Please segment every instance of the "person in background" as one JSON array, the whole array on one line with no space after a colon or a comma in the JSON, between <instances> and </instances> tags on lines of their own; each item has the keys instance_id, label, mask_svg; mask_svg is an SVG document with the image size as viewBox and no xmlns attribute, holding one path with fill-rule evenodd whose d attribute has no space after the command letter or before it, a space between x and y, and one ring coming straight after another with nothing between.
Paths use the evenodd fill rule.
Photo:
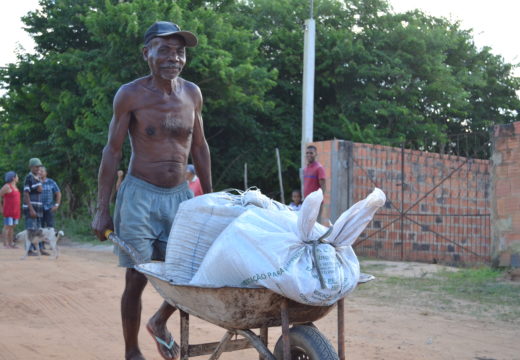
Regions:
<instances>
[{"instance_id":1,"label":"person in background","mask_svg":"<svg viewBox=\"0 0 520 360\"><path fill-rule=\"evenodd\" d=\"M30 171L26 177L24 182L23 197L23 205L22 205L25 221L25 226L29 239L32 240L36 233L41 227L43 215L42 196L43 188L39 173L40 168L42 164L39 158L30 158L29 165ZM39 243L41 255L50 255L43 250L43 242ZM35 256L36 254L30 251L28 255ZM35 250L34 245L31 245L31 249Z\"/></svg>"},{"instance_id":2,"label":"person in background","mask_svg":"<svg viewBox=\"0 0 520 360\"><path fill-rule=\"evenodd\" d=\"M302 200L301 191L297 189L296 189L292 191L291 198L291 203L289 204L289 208L294 211L299 211L301 207L302 203Z\"/></svg>"},{"instance_id":3,"label":"person in background","mask_svg":"<svg viewBox=\"0 0 520 360\"><path fill-rule=\"evenodd\" d=\"M326 180L325 170L321 164L316 160L317 156L317 149L314 145L309 145L306 149L306 155L307 165L304 170L304 184L303 188L304 194L304 198L308 196L311 193L321 188L323 192L325 192L326 186Z\"/></svg>"},{"instance_id":4,"label":"person in background","mask_svg":"<svg viewBox=\"0 0 520 360\"><path fill-rule=\"evenodd\" d=\"M14 229L19 221L21 213L20 207L21 203L21 195L16 185L19 179L17 175L14 171L10 171L5 174L5 183L0 190L0 212L4 218L4 224L3 228L4 246L6 248L17 248L13 241L14 237Z\"/></svg>"},{"instance_id":5,"label":"person in background","mask_svg":"<svg viewBox=\"0 0 520 360\"><path fill-rule=\"evenodd\" d=\"M60 189L56 183L53 179L47 177L47 169L42 165L39 172L42 185L43 189L41 199L42 197L43 210L42 227L55 227L55 213L58 209L61 203L61 197L62 197Z\"/></svg>"},{"instance_id":6,"label":"person in background","mask_svg":"<svg viewBox=\"0 0 520 360\"><path fill-rule=\"evenodd\" d=\"M202 188L200 183L200 179L197 177L194 165L190 164L188 164L186 170L186 179L188 183L189 189L193 192L194 196L195 197L203 194Z\"/></svg>"},{"instance_id":7,"label":"person in background","mask_svg":"<svg viewBox=\"0 0 520 360\"><path fill-rule=\"evenodd\" d=\"M110 203L115 203L116 197L117 197L117 193L119 190L124 179L124 174L125 174L123 170L117 170L117 175L116 182L113 189L111 193L110 199Z\"/></svg>"},{"instance_id":8,"label":"person in background","mask_svg":"<svg viewBox=\"0 0 520 360\"><path fill-rule=\"evenodd\" d=\"M117 173L117 178L115 188L116 193L119 189L123 180L124 176L124 171L122 170L118 170Z\"/></svg>"}]
</instances>

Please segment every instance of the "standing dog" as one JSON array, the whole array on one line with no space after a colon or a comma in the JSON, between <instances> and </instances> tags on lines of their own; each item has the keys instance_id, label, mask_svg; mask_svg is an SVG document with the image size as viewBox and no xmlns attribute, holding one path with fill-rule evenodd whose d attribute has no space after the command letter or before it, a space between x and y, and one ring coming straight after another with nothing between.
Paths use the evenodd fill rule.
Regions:
<instances>
[{"instance_id":1,"label":"standing dog","mask_svg":"<svg viewBox=\"0 0 520 360\"><path fill-rule=\"evenodd\" d=\"M20 259L25 259L30 251L31 243L35 246L39 260L41 256L39 246L39 242L43 242L49 244L52 251L53 249L54 258L57 259L59 255L59 251L57 243L60 238L64 236L64 232L60 230L61 231L56 232L54 228L44 228L37 230L35 234L31 240L28 235L27 230L22 231L16 235L16 239L25 242L25 255Z\"/></svg>"}]
</instances>

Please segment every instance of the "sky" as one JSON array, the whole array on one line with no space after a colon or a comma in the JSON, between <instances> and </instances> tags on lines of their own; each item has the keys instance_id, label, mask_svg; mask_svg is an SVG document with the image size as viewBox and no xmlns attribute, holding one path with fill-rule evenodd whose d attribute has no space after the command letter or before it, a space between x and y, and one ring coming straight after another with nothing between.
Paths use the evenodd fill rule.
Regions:
<instances>
[{"instance_id":1,"label":"sky","mask_svg":"<svg viewBox=\"0 0 520 360\"><path fill-rule=\"evenodd\" d=\"M490 46L494 54L503 56L506 62L515 63L520 63L520 47L516 41L516 37L520 32L520 23L517 19L520 12L520 1L514 0L388 0L395 12L402 12L417 8L430 15L444 17L454 21L459 19L464 29L472 29L476 45L480 48L484 46ZM15 50L20 45L30 52L33 48L32 39L24 32L20 18L29 11L37 8L39 0L17 0L15 6L4 6L0 14L0 43L2 50L0 54L0 67L16 61ZM517 76L520 76L520 70L517 68Z\"/></svg>"},{"instance_id":2,"label":"sky","mask_svg":"<svg viewBox=\"0 0 520 360\"><path fill-rule=\"evenodd\" d=\"M388 0L395 12L405 12L409 10L418 9L429 15L446 18L453 21L460 21L463 29L473 29L473 38L478 48L485 46L491 47L493 54L502 56L506 62L515 64L520 62L520 47L516 40L520 30L520 23L517 18L520 13L520 1L515 0L401 0ZM520 76L518 69L516 75Z\"/></svg>"}]
</instances>

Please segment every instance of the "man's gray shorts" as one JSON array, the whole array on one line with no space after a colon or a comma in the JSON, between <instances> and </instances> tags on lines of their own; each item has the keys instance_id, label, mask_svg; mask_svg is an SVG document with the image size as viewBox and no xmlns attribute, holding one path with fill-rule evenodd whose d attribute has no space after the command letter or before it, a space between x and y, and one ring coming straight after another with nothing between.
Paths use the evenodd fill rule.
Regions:
<instances>
[{"instance_id":1,"label":"man's gray shorts","mask_svg":"<svg viewBox=\"0 0 520 360\"><path fill-rule=\"evenodd\" d=\"M164 261L167 242L172 224L180 203L193 197L186 182L173 188L164 188L155 186L131 175L127 175L118 191L114 216L115 233L124 241L135 248L146 263L152 260ZM135 265L130 257L116 246L114 252L119 255L119 266L131 268Z\"/></svg>"}]
</instances>

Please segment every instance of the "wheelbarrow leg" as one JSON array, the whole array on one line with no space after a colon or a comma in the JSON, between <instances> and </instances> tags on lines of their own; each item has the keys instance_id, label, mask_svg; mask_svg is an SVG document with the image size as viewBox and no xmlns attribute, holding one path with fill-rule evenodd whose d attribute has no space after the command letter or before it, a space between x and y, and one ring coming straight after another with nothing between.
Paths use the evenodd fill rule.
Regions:
<instances>
[{"instance_id":1,"label":"wheelbarrow leg","mask_svg":"<svg viewBox=\"0 0 520 360\"><path fill-rule=\"evenodd\" d=\"M217 360L219 359L227 344L232 337L235 333L231 331L228 330L214 351L209 360Z\"/></svg>"},{"instance_id":2,"label":"wheelbarrow leg","mask_svg":"<svg viewBox=\"0 0 520 360\"><path fill-rule=\"evenodd\" d=\"M260 338L265 346L268 347L268 327L266 326L264 326L260 328ZM260 355L259 360L267 360L261 356Z\"/></svg>"},{"instance_id":3,"label":"wheelbarrow leg","mask_svg":"<svg viewBox=\"0 0 520 360\"><path fill-rule=\"evenodd\" d=\"M247 339L250 343L260 354L264 359L269 360L277 360L274 356L264 344L257 335L250 330L236 330L237 333Z\"/></svg>"},{"instance_id":4,"label":"wheelbarrow leg","mask_svg":"<svg viewBox=\"0 0 520 360\"><path fill-rule=\"evenodd\" d=\"M180 343L181 360L188 360L189 358L189 314L179 309L180 313L180 327L181 345Z\"/></svg>"},{"instance_id":5,"label":"wheelbarrow leg","mask_svg":"<svg viewBox=\"0 0 520 360\"><path fill-rule=\"evenodd\" d=\"M340 360L345 360L345 349L344 326L344 299L340 299L337 303L337 316L338 338L338 355Z\"/></svg>"},{"instance_id":6,"label":"wheelbarrow leg","mask_svg":"<svg viewBox=\"0 0 520 360\"><path fill-rule=\"evenodd\" d=\"M287 300L283 299L281 306L281 316L282 328L283 350L283 360L290 360L291 358L290 346L289 329L288 306Z\"/></svg>"}]
</instances>

